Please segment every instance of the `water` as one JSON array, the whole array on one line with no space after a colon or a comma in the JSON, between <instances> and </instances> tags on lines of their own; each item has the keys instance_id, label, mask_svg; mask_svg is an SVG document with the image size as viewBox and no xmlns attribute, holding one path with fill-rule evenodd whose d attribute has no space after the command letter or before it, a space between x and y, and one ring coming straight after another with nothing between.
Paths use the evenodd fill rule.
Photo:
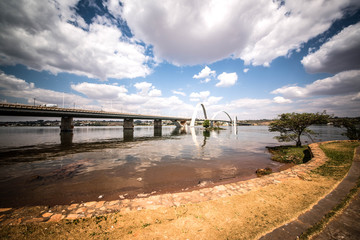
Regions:
<instances>
[{"instance_id":1,"label":"water","mask_svg":"<svg viewBox=\"0 0 360 240\"><path fill-rule=\"evenodd\" d=\"M123 131L122 127L76 127L73 134L65 134L59 135L59 127L6 127L0 128L0 207L10 207L28 205L47 205L66 204L77 202L99 200L99 196L104 200L115 200L121 198L131 198L141 194L149 195L169 192L190 190L202 186L209 186L225 182L256 177L255 172L258 168L270 167L276 172L284 165L270 160L270 156L265 147L279 145L277 141L272 138L278 134L269 132L267 126L238 126L236 133L234 128L230 127L220 131L204 132L201 128L189 129L180 132L171 126L163 126L161 133L150 127L135 127L133 135ZM330 126L315 126L311 129L320 133L313 141L321 141L339 139L345 139L341 134L344 130ZM311 140L303 138L304 143Z\"/></svg>"}]
</instances>

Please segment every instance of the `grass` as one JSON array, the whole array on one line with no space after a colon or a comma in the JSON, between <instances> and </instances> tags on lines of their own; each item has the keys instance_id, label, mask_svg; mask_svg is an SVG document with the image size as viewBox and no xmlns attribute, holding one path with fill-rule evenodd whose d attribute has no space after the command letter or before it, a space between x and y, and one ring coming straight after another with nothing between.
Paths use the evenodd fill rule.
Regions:
<instances>
[{"instance_id":1,"label":"grass","mask_svg":"<svg viewBox=\"0 0 360 240\"><path fill-rule=\"evenodd\" d=\"M299 179L285 179L280 183L266 186L248 193L194 204L189 203L178 207L165 207L155 210L132 211L127 213L114 213L100 216L69 221L64 220L57 223L49 223L6 226L2 226L0 230L0 239L122 239L246 239L257 239L265 233L291 220L306 210L330 191L339 180L340 172L335 170L337 165L341 170L342 174L346 174L348 168L341 167L351 162L353 150L356 144L346 143L342 145L324 145L324 151L334 151L329 155L337 156L333 162L311 174L312 181L306 181ZM341 161L337 159L345 156L351 160ZM337 152L343 152L340 156Z\"/></svg>"},{"instance_id":2,"label":"grass","mask_svg":"<svg viewBox=\"0 0 360 240\"><path fill-rule=\"evenodd\" d=\"M330 177L339 180L343 178L350 168L352 163L353 158L354 150L358 145L359 147L359 142L332 142L334 143L323 144L320 146L321 148L329 159L325 164L313 171L313 172L325 177Z\"/></svg>"},{"instance_id":3,"label":"grass","mask_svg":"<svg viewBox=\"0 0 360 240\"><path fill-rule=\"evenodd\" d=\"M354 154L354 149L360 145L359 142L335 142L321 145L321 148L329 159L325 164L313 171L315 173L325 177L332 178L338 180L343 178L347 173L351 166ZM360 189L360 178L358 178L356 184L350 191L342 200L339 204L338 204L322 218L319 222L315 224L300 236L300 239L308 239L312 236L322 231L328 222L329 222L340 212L348 205L351 200Z\"/></svg>"},{"instance_id":4,"label":"grass","mask_svg":"<svg viewBox=\"0 0 360 240\"><path fill-rule=\"evenodd\" d=\"M300 164L305 163L311 159L310 152L307 145L299 147L293 146L283 146L271 147L267 147L269 151L272 155L271 159L278 162L285 163L289 163Z\"/></svg>"}]
</instances>

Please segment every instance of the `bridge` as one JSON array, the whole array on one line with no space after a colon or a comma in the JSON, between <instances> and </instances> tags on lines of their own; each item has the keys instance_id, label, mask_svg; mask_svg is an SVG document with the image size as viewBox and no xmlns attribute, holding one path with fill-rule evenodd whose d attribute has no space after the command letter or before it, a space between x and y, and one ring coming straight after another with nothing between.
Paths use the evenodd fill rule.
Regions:
<instances>
[{"instance_id":1,"label":"bridge","mask_svg":"<svg viewBox=\"0 0 360 240\"><path fill-rule=\"evenodd\" d=\"M24 116L57 117L61 117L61 132L73 132L73 118L85 118L108 119L123 119L124 121L123 125L124 129L133 130L134 126L133 119L146 120L154 120L154 129L161 129L162 125L162 120L169 120L174 122L176 126L180 126L187 121L191 120L190 118L172 117L166 116L146 115L138 114L122 113L101 111L85 110L79 109L63 108L53 107L39 106L35 106L20 104L16 104L0 103L0 115L7 116Z\"/></svg>"},{"instance_id":2,"label":"bridge","mask_svg":"<svg viewBox=\"0 0 360 240\"><path fill-rule=\"evenodd\" d=\"M170 120L179 128L185 126L187 121L191 121L190 126L193 127L196 120L201 120L208 119L204 105L200 102L196 107L192 118L174 117L167 116L145 115L140 114L124 113L100 111L77 109L53 107L41 106L35 106L22 104L0 103L0 116L15 116L48 117L61 117L61 126L60 124L61 133L72 132L74 127L73 122L73 118L84 118L107 119L123 119L123 124L124 134L130 138L133 136L134 122L135 119L140 120L154 120L154 135L161 136L162 124L162 120ZM211 123L218 121L222 121L232 123L232 120L228 113L224 111L220 111L213 116ZM229 117L230 121L219 120L215 120L215 118L220 112L224 112ZM200 106L202 107L204 115L204 119L196 119L197 112ZM234 127L236 124L236 116L234 119Z\"/></svg>"}]
</instances>

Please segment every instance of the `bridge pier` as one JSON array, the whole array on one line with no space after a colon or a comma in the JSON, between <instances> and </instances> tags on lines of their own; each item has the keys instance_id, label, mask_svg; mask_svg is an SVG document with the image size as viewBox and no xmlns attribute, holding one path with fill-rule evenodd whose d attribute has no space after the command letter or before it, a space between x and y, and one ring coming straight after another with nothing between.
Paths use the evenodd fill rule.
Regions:
<instances>
[{"instance_id":1,"label":"bridge pier","mask_svg":"<svg viewBox=\"0 0 360 240\"><path fill-rule=\"evenodd\" d=\"M74 127L73 124L73 117L61 117L61 127L60 125L61 132L72 132Z\"/></svg>"},{"instance_id":2,"label":"bridge pier","mask_svg":"<svg viewBox=\"0 0 360 240\"><path fill-rule=\"evenodd\" d=\"M123 131L124 141L132 141L134 137L134 119L130 118L125 118L123 124Z\"/></svg>"},{"instance_id":3,"label":"bridge pier","mask_svg":"<svg viewBox=\"0 0 360 240\"><path fill-rule=\"evenodd\" d=\"M160 137L161 135L162 137L162 120L160 119L154 119L154 136Z\"/></svg>"},{"instance_id":4,"label":"bridge pier","mask_svg":"<svg viewBox=\"0 0 360 240\"><path fill-rule=\"evenodd\" d=\"M132 129L132 130L134 129L134 125L133 120L132 118L125 118L123 124L123 128L126 129Z\"/></svg>"}]
</instances>

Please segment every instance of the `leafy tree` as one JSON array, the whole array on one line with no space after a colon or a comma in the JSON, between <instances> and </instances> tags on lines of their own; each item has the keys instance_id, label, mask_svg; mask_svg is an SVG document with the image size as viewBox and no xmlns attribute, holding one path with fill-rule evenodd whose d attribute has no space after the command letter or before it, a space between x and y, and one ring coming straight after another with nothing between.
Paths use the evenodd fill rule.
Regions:
<instances>
[{"instance_id":1,"label":"leafy tree","mask_svg":"<svg viewBox=\"0 0 360 240\"><path fill-rule=\"evenodd\" d=\"M348 137L351 140L360 140L360 118L356 119L343 119L339 122L334 123L335 126L338 127L345 127L347 131L343 135Z\"/></svg>"},{"instance_id":2,"label":"leafy tree","mask_svg":"<svg viewBox=\"0 0 360 240\"><path fill-rule=\"evenodd\" d=\"M207 128L210 127L210 121L206 119L203 123L203 127Z\"/></svg>"},{"instance_id":3,"label":"leafy tree","mask_svg":"<svg viewBox=\"0 0 360 240\"><path fill-rule=\"evenodd\" d=\"M280 132L280 136L274 137L280 142L284 142L295 141L297 146L301 146L301 142L300 137L304 134L311 135L315 133L307 128L311 125L316 124L323 124L328 122L329 116L325 111L322 113L284 113L280 115L278 119L269 124L269 132Z\"/></svg>"}]
</instances>

